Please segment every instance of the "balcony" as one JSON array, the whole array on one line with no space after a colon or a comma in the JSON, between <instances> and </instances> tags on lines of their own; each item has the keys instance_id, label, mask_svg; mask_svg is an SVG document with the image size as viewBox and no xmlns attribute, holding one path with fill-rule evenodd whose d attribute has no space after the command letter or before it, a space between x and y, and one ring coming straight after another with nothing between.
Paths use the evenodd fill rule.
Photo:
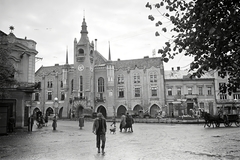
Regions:
<instances>
[{"instance_id":1,"label":"balcony","mask_svg":"<svg viewBox=\"0 0 240 160\"><path fill-rule=\"evenodd\" d=\"M84 97L74 97L74 101L81 100L86 100L86 98Z\"/></svg>"},{"instance_id":2,"label":"balcony","mask_svg":"<svg viewBox=\"0 0 240 160\"><path fill-rule=\"evenodd\" d=\"M106 100L104 96L104 98L102 97L96 97L95 100L95 102L105 102Z\"/></svg>"}]
</instances>

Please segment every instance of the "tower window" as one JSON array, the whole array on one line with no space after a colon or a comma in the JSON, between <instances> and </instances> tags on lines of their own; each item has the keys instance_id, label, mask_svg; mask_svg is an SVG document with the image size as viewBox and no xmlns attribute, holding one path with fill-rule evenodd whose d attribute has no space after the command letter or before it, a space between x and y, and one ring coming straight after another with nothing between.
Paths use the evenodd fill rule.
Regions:
<instances>
[{"instance_id":1,"label":"tower window","mask_svg":"<svg viewBox=\"0 0 240 160\"><path fill-rule=\"evenodd\" d=\"M103 91L104 93L104 80L101 76L98 80L98 92L102 93Z\"/></svg>"},{"instance_id":2,"label":"tower window","mask_svg":"<svg viewBox=\"0 0 240 160\"><path fill-rule=\"evenodd\" d=\"M83 49L79 49L79 55L82 56L84 54L84 50Z\"/></svg>"}]
</instances>

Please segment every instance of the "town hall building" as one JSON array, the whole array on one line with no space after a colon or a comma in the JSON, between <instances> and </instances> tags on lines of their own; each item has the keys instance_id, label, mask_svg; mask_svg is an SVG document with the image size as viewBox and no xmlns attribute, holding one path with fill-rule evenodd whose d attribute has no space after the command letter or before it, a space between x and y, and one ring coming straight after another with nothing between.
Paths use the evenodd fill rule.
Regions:
<instances>
[{"instance_id":1,"label":"town hall building","mask_svg":"<svg viewBox=\"0 0 240 160\"><path fill-rule=\"evenodd\" d=\"M32 109L33 112L42 111L44 115L57 114L61 118L79 117L80 115L91 116L93 112L101 112L105 117L122 116L120 115L127 112L136 113L142 111L143 113L148 112L151 117L155 117L161 111L165 111L166 103L164 81L164 70L163 63L160 57L149 58L148 56L141 58L143 59L122 60L112 61L111 58L110 45L108 60L104 56L96 50L97 40L89 42L87 26L84 17L82 24L80 40L74 39L74 64L68 64L68 50L66 53L66 63L63 65L55 64L54 66L40 67L35 74L35 81L41 85L41 89L34 94L34 101Z\"/></svg>"}]
</instances>

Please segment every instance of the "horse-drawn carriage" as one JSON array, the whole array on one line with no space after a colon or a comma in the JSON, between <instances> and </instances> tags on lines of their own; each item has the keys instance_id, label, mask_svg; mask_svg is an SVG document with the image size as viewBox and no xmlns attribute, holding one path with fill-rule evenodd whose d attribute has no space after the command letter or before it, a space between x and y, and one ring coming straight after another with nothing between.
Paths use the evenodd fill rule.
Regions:
<instances>
[{"instance_id":1,"label":"horse-drawn carriage","mask_svg":"<svg viewBox=\"0 0 240 160\"><path fill-rule=\"evenodd\" d=\"M240 125L239 112L239 108L238 108L234 106L230 106L224 107L224 106L218 110L218 115L212 115L208 113L201 110L201 116L205 119L205 123L204 127L206 126L210 127L212 125L214 128L214 123L216 127L220 127L220 124L223 123L225 127L231 127L234 122L237 127L239 127Z\"/></svg>"}]
</instances>

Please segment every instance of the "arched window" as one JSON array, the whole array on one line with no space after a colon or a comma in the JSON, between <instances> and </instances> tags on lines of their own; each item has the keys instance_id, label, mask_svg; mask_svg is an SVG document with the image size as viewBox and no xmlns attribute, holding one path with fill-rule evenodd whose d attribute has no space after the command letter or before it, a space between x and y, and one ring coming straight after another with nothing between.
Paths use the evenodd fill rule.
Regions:
<instances>
[{"instance_id":1,"label":"arched window","mask_svg":"<svg viewBox=\"0 0 240 160\"><path fill-rule=\"evenodd\" d=\"M84 50L83 49L79 49L79 55L82 56L84 55Z\"/></svg>"},{"instance_id":2,"label":"arched window","mask_svg":"<svg viewBox=\"0 0 240 160\"><path fill-rule=\"evenodd\" d=\"M98 92L103 93L104 91L104 80L101 76L98 80Z\"/></svg>"}]
</instances>

